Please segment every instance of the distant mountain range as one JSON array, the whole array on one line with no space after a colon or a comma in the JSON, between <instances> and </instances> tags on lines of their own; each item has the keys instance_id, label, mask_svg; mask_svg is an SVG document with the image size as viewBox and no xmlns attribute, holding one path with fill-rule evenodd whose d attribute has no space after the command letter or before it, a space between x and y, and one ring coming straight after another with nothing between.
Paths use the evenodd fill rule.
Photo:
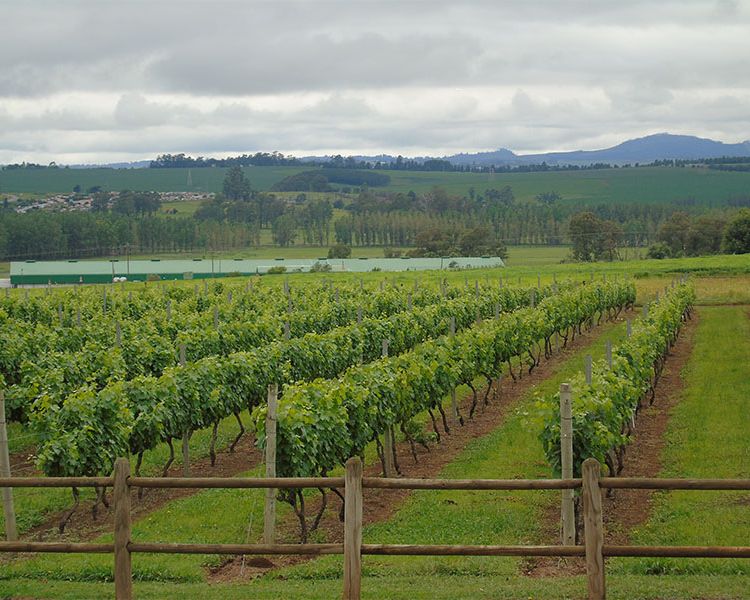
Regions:
<instances>
[{"instance_id":1,"label":"distant mountain range","mask_svg":"<svg viewBox=\"0 0 750 600\"><path fill-rule=\"evenodd\" d=\"M626 141L610 148L598 150L585 150L518 155L507 149L502 148L496 151L471 154L458 154L444 158L454 164L486 166L491 165L514 165L547 163L557 165L582 165L598 163L620 164L647 163L657 160L674 159L685 160L707 158L732 157L750 157L750 141L733 144L692 136L660 133Z\"/></svg>"},{"instance_id":2,"label":"distant mountain range","mask_svg":"<svg viewBox=\"0 0 750 600\"><path fill-rule=\"evenodd\" d=\"M750 141L732 144L694 136L660 133L626 141L613 147L597 150L584 150L530 154L517 154L505 147L494 151L471 153L463 153L440 157L416 157L412 159L420 162L437 158L448 161L455 165L482 166L517 166L546 163L550 165L587 165L599 163L618 164L649 163L658 160L666 160L670 159L683 160L729 157L750 157ZM396 156L381 154L372 156L363 155L353 157L361 161L391 163L397 160ZM322 156L309 156L300 159L304 161L317 162L331 157Z\"/></svg>"},{"instance_id":3,"label":"distant mountain range","mask_svg":"<svg viewBox=\"0 0 750 600\"><path fill-rule=\"evenodd\" d=\"M669 159L684 160L729 157L750 157L750 141L732 144L694 136L660 133L626 141L612 147L598 150L581 150L566 152L555 152L532 154L517 154L506 148L486 152L464 153L440 157L410 157L419 162L434 159L446 160L455 165L482 166L518 166L544 163L557 166L568 165L588 165L598 163L606 163L619 165L650 162ZM73 168L105 167L114 168L147 168L150 161L137 161L129 163L114 163L99 165L69 165ZM386 154L353 156L357 161L389 163L397 161L396 156ZM329 160L331 156L306 156L299 159L303 162L319 162Z\"/></svg>"}]
</instances>

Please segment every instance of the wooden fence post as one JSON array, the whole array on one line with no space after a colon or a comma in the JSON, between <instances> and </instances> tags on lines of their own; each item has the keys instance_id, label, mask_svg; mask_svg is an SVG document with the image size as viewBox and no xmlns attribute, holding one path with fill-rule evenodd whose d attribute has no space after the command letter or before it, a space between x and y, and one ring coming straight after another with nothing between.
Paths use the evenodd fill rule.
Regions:
<instances>
[{"instance_id":1,"label":"wooden fence post","mask_svg":"<svg viewBox=\"0 0 750 600\"><path fill-rule=\"evenodd\" d=\"M588 600L604 600L606 596L605 573L603 552L603 527L602 512L601 489L599 485L600 469L600 464L596 459L588 458L583 463L582 470L583 486L582 490L586 564L588 583Z\"/></svg>"},{"instance_id":2,"label":"wooden fence post","mask_svg":"<svg viewBox=\"0 0 750 600\"><path fill-rule=\"evenodd\" d=\"M587 384L590 385L592 384L592 356L588 354L585 358L585 379Z\"/></svg>"},{"instance_id":3,"label":"wooden fence post","mask_svg":"<svg viewBox=\"0 0 750 600\"><path fill-rule=\"evenodd\" d=\"M572 393L570 384L562 383L560 387L561 448L561 473L563 479L573 479L573 454L572 413ZM572 489L564 489L562 493L561 518L562 524L562 545L575 545L575 515Z\"/></svg>"},{"instance_id":4,"label":"wooden fence post","mask_svg":"<svg viewBox=\"0 0 750 600\"><path fill-rule=\"evenodd\" d=\"M114 506L114 575L116 600L132 600L132 578L131 555L128 547L131 535L131 503L129 486L127 480L130 475L129 461L125 458L118 458L115 463L114 470L113 500Z\"/></svg>"},{"instance_id":5,"label":"wooden fence post","mask_svg":"<svg viewBox=\"0 0 750 600\"><path fill-rule=\"evenodd\" d=\"M265 461L265 477L270 478L276 478L276 436L277 420L278 388L277 384L269 384L267 400L268 407L265 424L266 428ZM264 531L263 538L264 544L275 544L275 525L276 489L266 487L265 494L264 523Z\"/></svg>"},{"instance_id":6,"label":"wooden fence post","mask_svg":"<svg viewBox=\"0 0 750 600\"><path fill-rule=\"evenodd\" d=\"M358 456L347 460L345 475L345 511L344 534L344 581L343 600L359 600L361 589L361 556L362 534L362 464Z\"/></svg>"},{"instance_id":7,"label":"wooden fence post","mask_svg":"<svg viewBox=\"0 0 750 600\"><path fill-rule=\"evenodd\" d=\"M0 388L0 477L9 478L11 477L5 414L5 408L4 391ZM5 536L7 541L15 541L18 539L16 522L13 499L13 492L12 488L2 488L3 505L5 524Z\"/></svg>"}]
</instances>

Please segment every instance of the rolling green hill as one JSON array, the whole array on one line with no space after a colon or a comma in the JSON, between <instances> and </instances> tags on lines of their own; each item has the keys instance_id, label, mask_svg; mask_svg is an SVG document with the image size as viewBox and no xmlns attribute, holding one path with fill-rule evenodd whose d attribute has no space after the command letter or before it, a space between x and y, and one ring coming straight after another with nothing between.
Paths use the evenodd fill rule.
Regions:
<instances>
[{"instance_id":1,"label":"rolling green hill","mask_svg":"<svg viewBox=\"0 0 750 600\"><path fill-rule=\"evenodd\" d=\"M556 191L566 199L588 204L640 202L649 203L679 203L720 206L730 198L750 197L750 172L727 172L700 168L645 167L593 170L495 174L443 172L388 171L392 184L382 189L405 192L412 190L419 193L440 185L452 193L465 194L472 188L479 194L490 188L511 186L518 199L530 199L542 192ZM76 184L85 189L98 185L110 190L130 189L164 191L220 191L226 168L216 168L176 169L68 169L0 171L0 193L41 193L70 192ZM286 177L307 169L296 167L249 167L244 170L255 189L268 190L276 183ZM188 187L188 170L192 184Z\"/></svg>"}]
</instances>

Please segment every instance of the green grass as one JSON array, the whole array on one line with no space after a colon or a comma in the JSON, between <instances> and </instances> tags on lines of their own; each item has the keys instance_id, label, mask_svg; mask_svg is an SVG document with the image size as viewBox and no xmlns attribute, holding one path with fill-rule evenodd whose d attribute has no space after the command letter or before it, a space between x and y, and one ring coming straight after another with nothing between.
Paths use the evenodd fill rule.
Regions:
<instances>
[{"instance_id":1,"label":"green grass","mask_svg":"<svg viewBox=\"0 0 750 600\"><path fill-rule=\"evenodd\" d=\"M663 168L611 169L580 171L495 174L420 172L387 172L391 177L390 189L394 191L407 191L424 192L435 186L440 186L454 193L465 194L472 186L478 194L489 188L500 189L506 185L511 186L517 199L530 200L540 193L555 190L566 200L572 200L586 204L613 203L672 203L693 198L700 204L711 204L734 195L746 194L750 173L735 173L736 177L727 178L723 172L706 169Z\"/></svg>"},{"instance_id":2,"label":"green grass","mask_svg":"<svg viewBox=\"0 0 750 600\"><path fill-rule=\"evenodd\" d=\"M543 192L557 191L564 199L588 204L611 203L673 203L685 200L695 201L700 205L717 205L730 198L745 195L750 181L750 173L717 171L701 168L648 167L644 168L497 174L390 171L383 172L391 177L390 185L382 189L404 192L410 191L423 192L439 185L452 193L466 194L471 187L479 194L490 188L500 188L510 184L518 200L528 200ZM198 168L190 169L193 186L187 186L188 169L93 169L17 170L0 172L0 190L7 193L70 192L77 183L85 189L97 185L113 191L128 189L163 191L220 191L226 168ZM244 171L255 189L269 190L273 184L288 176L308 169L296 167L248 167Z\"/></svg>"},{"instance_id":3,"label":"green grass","mask_svg":"<svg viewBox=\"0 0 750 600\"><path fill-rule=\"evenodd\" d=\"M186 218L192 217L195 212L201 205L204 202L200 200L184 200L182 201L177 201L163 202L160 210L158 214L161 216L181 217Z\"/></svg>"},{"instance_id":4,"label":"green grass","mask_svg":"<svg viewBox=\"0 0 750 600\"><path fill-rule=\"evenodd\" d=\"M471 577L467 576L433 575L428 578L395 574L386 578L363 576L362 598L366 600L453 600L467 598L482 600L560 600L585 598L586 582L585 577L535 578L510 578L494 576ZM341 596L341 582L336 580L303 580L275 581L262 578L251 583L233 584L189 584L171 583L166 590L164 584L148 582L134 582L134 593L139 600L162 600L166 598L200 598L204 600L279 600L330 600ZM608 599L613 600L684 600L696 598L710 598L714 600L735 600L748 598L747 581L739 577L673 576L614 576L608 578ZM87 583L60 581L35 581L24 579L0 580L0 593L10 598L37 598L61 600L97 600L114 596L112 583Z\"/></svg>"},{"instance_id":5,"label":"green grass","mask_svg":"<svg viewBox=\"0 0 750 600\"><path fill-rule=\"evenodd\" d=\"M167 192L171 191L220 192L227 168L167 169L108 169L104 168L70 169L62 169L20 170L0 171L0 189L4 193L26 192L31 193L60 193L71 192L77 184L84 190L94 186L100 186L104 189L112 191L127 189ZM244 170L255 189L268 190L275 182L305 169L295 167L251 167ZM188 186L188 171L190 171L193 186Z\"/></svg>"},{"instance_id":6,"label":"green grass","mask_svg":"<svg viewBox=\"0 0 750 600\"><path fill-rule=\"evenodd\" d=\"M673 409L667 431L662 473L664 477L724 478L750 478L750 446L747 441L750 430L750 380L747 375L750 362L750 321L746 307L700 309L701 322L695 335L695 347L683 374L686 386L679 404ZM713 492L675 491L657 495L652 518L635 537L634 543L654 545L730 545L747 546L750 539L750 492ZM637 559L623 562L623 569L638 573L663 573L750 574L750 565L746 560L684 559Z\"/></svg>"},{"instance_id":7,"label":"green grass","mask_svg":"<svg viewBox=\"0 0 750 600\"><path fill-rule=\"evenodd\" d=\"M33 451L34 446L38 437L26 427L16 422L7 422L8 452L12 454L23 451Z\"/></svg>"}]
</instances>

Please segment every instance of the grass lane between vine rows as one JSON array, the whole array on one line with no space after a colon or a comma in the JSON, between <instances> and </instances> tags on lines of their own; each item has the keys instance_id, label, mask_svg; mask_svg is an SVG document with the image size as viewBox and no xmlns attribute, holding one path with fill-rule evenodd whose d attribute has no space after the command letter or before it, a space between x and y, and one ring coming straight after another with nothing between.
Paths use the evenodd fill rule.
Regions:
<instances>
[{"instance_id":1,"label":"grass lane between vine rows","mask_svg":"<svg viewBox=\"0 0 750 600\"><path fill-rule=\"evenodd\" d=\"M747 370L750 363L750 315L745 307L702 307L692 355L684 371L686 384L681 401L674 407L667 429L661 477L723 478L750 478L750 381ZM727 545L747 546L750 539L750 492L671 491L655 494L653 513L647 524L632 534L633 543L648 545ZM617 573L662 574L750 575L750 563L745 560L643 558L611 561ZM741 597L750 597L747 588Z\"/></svg>"}]
</instances>

